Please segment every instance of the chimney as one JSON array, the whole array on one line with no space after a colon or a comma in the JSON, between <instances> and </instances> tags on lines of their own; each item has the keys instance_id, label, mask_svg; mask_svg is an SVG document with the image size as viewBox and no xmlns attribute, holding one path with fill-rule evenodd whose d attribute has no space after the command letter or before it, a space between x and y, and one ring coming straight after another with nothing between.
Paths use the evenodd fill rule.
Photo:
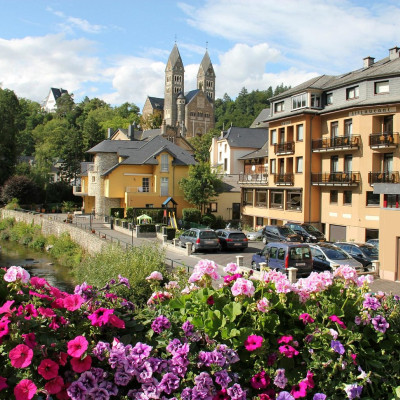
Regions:
<instances>
[{"instance_id":1,"label":"chimney","mask_svg":"<svg viewBox=\"0 0 400 400\"><path fill-rule=\"evenodd\" d=\"M128 128L128 137L130 140L134 140L134 125L130 124Z\"/></svg>"},{"instance_id":2,"label":"chimney","mask_svg":"<svg viewBox=\"0 0 400 400\"><path fill-rule=\"evenodd\" d=\"M373 65L374 64L374 60L375 58L368 56L369 57L365 57L363 60L364 64L363 62L363 67L366 68L367 68Z\"/></svg>"},{"instance_id":3,"label":"chimney","mask_svg":"<svg viewBox=\"0 0 400 400\"><path fill-rule=\"evenodd\" d=\"M395 60L393 59L399 58L399 48L396 46L390 49L389 50L389 56L390 60Z\"/></svg>"},{"instance_id":4,"label":"chimney","mask_svg":"<svg viewBox=\"0 0 400 400\"><path fill-rule=\"evenodd\" d=\"M111 139L111 137L113 133L113 132L112 128L108 128L107 131L107 138L110 139Z\"/></svg>"}]
</instances>

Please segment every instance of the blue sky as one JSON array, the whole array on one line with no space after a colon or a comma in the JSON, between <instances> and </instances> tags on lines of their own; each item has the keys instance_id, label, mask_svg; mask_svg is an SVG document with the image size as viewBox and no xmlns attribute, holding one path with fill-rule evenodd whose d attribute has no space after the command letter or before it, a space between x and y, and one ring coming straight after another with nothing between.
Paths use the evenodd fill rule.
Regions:
<instances>
[{"instance_id":1,"label":"blue sky","mask_svg":"<svg viewBox=\"0 0 400 400\"><path fill-rule=\"evenodd\" d=\"M74 94L75 101L79 102L85 97L98 97L113 105L132 102L142 107L147 96L163 97L165 64L176 40L185 68L185 90L195 89L198 67L207 46L216 74L216 97L222 97L226 92L234 99L242 88L263 90L282 84L294 86L316 75L325 74L336 75L360 68L364 57L371 56L377 60L386 57L390 48L400 44L400 3L392 0L373 1L251 0L78 0L0 0L1 19L0 30L0 87L13 90L19 96L42 102L51 87L63 88Z\"/></svg>"}]
</instances>

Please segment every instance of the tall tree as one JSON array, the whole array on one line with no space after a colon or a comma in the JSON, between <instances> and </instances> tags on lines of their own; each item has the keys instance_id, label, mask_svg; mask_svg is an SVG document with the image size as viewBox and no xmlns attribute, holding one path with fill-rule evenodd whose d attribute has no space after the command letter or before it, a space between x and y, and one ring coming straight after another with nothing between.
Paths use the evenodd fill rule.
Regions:
<instances>
[{"instance_id":1,"label":"tall tree","mask_svg":"<svg viewBox=\"0 0 400 400\"><path fill-rule=\"evenodd\" d=\"M201 162L199 164L189 166L188 178L182 178L179 182L179 187L183 190L185 199L190 203L198 207L203 214L206 205L207 205L217 197L223 183L216 173L211 170L209 163Z\"/></svg>"},{"instance_id":2,"label":"tall tree","mask_svg":"<svg viewBox=\"0 0 400 400\"><path fill-rule=\"evenodd\" d=\"M16 162L16 139L18 131L17 124L17 119L20 112L20 107L18 99L14 92L10 90L0 88L0 186L12 175Z\"/></svg>"},{"instance_id":3,"label":"tall tree","mask_svg":"<svg viewBox=\"0 0 400 400\"><path fill-rule=\"evenodd\" d=\"M202 162L209 162L210 158L210 149L212 142L213 137L218 137L221 131L214 129L201 136L196 136L190 140L190 144L194 147L194 156L197 161Z\"/></svg>"}]
</instances>

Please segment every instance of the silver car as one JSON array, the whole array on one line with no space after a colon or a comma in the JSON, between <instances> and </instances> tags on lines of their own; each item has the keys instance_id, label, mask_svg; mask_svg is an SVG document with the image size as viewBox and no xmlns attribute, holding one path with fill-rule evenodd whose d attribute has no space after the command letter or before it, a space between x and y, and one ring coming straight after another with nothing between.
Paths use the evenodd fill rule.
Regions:
<instances>
[{"instance_id":1,"label":"silver car","mask_svg":"<svg viewBox=\"0 0 400 400\"><path fill-rule=\"evenodd\" d=\"M309 244L311 251L313 259L313 271L329 271L333 270L337 266L347 265L354 268L358 271L363 271L364 269L362 264L356 260L345 251L333 244L329 243L320 243L316 244Z\"/></svg>"},{"instance_id":2,"label":"silver car","mask_svg":"<svg viewBox=\"0 0 400 400\"><path fill-rule=\"evenodd\" d=\"M192 243L192 252L199 251L209 250L220 251L221 249L220 241L218 237L214 230L206 228L192 228L182 233L182 234L179 238L179 245L182 247L186 247L187 243Z\"/></svg>"}]
</instances>

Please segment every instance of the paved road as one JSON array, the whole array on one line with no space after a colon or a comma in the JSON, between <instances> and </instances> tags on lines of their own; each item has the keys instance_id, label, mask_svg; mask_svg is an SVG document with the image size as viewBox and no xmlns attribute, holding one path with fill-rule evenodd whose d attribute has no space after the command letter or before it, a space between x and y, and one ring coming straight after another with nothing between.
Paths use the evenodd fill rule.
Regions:
<instances>
[{"instance_id":1,"label":"paved road","mask_svg":"<svg viewBox=\"0 0 400 400\"><path fill-rule=\"evenodd\" d=\"M236 256L243 256L244 266L250 267L252 255L264 247L263 242L249 242L249 247L242 252L235 252L223 251L219 253L195 253L190 256L186 255L185 249L178 248L174 248L170 242L165 248L166 257L170 264L174 266L184 266L189 269L193 268L200 259L209 259L214 261L220 266L219 271L221 275L223 273L222 268L228 263L237 261ZM96 230L96 234L103 235L111 242L118 242L123 246L129 247L133 245L138 246L152 242L161 246L161 242L157 239L150 239L136 238L124 233L110 229L110 224L105 224L102 219L93 219L90 221L90 216L75 216L73 222L77 226L87 230L91 227ZM392 293L400 296L400 282L394 282L376 278L375 282L370 286L371 290L375 292L382 291L388 293ZM58 218L62 220L66 218L61 214Z\"/></svg>"}]
</instances>

